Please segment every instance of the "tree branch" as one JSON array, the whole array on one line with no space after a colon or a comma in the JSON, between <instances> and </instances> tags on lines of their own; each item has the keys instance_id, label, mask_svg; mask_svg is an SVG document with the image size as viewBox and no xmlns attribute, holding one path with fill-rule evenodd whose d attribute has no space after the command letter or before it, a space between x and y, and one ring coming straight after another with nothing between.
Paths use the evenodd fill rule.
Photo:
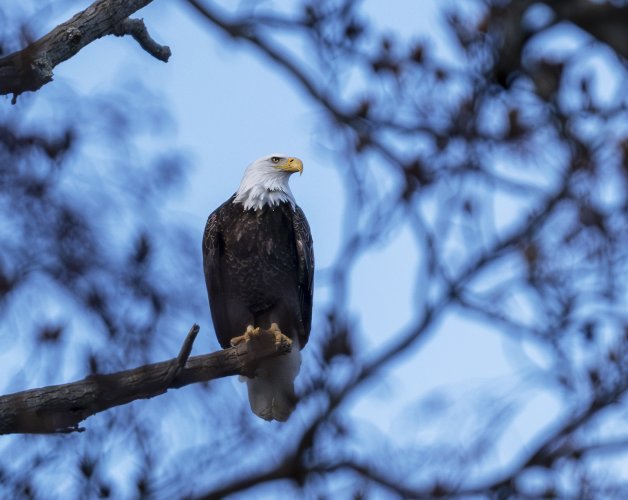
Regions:
<instances>
[{"instance_id":1,"label":"tree branch","mask_svg":"<svg viewBox=\"0 0 628 500\"><path fill-rule=\"evenodd\" d=\"M128 33L135 38L145 50L155 57L165 62L170 57L170 49L166 46L160 46L149 36L142 20L126 19L135 12L149 4L153 0L97 0L86 9L76 14L69 20L59 25L50 32L21 50L0 58L0 95L13 94L12 103L15 103L17 96L26 91L35 91L53 79L53 69L60 63L72 57L84 47L95 40L110 34L121 36Z\"/></svg>"},{"instance_id":2,"label":"tree branch","mask_svg":"<svg viewBox=\"0 0 628 500\"><path fill-rule=\"evenodd\" d=\"M619 4L615 5L609 2L599 3L588 1L572 1L567 4L558 0L544 0L546 4L552 8L560 18L571 22L600 41L610 46L616 53L628 60L628 32L626 28L628 21L628 6Z\"/></svg>"},{"instance_id":3,"label":"tree branch","mask_svg":"<svg viewBox=\"0 0 628 500\"><path fill-rule=\"evenodd\" d=\"M289 352L291 347L288 343L275 344L273 336L263 336L251 342L243 342L237 346L205 355L188 358L195 338L199 330L198 325L194 325L188 334L177 358L162 362L143 366L130 370L104 375L93 375L77 382L29 390L0 397L0 434L79 432L85 430L77 425L91 415L140 399L148 399L165 393L169 389L179 388L191 384L239 374L253 376L259 362L264 359Z\"/></svg>"},{"instance_id":4,"label":"tree branch","mask_svg":"<svg viewBox=\"0 0 628 500\"><path fill-rule=\"evenodd\" d=\"M133 19L127 18L114 27L112 34L119 36L130 35L138 42L143 49L156 58L166 63L171 55L171 51L169 47L160 45L151 37L142 19Z\"/></svg>"}]
</instances>

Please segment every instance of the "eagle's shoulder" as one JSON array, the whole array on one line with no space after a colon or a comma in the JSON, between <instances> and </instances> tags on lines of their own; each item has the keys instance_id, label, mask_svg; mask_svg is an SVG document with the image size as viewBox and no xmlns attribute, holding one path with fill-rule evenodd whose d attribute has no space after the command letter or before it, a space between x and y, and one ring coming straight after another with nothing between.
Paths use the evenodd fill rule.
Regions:
<instances>
[{"instance_id":1,"label":"eagle's shoulder","mask_svg":"<svg viewBox=\"0 0 628 500\"><path fill-rule=\"evenodd\" d=\"M203 238L203 254L205 255L211 252L217 248L219 241L219 235L222 230L222 228L228 226L228 220L235 216L234 212L237 208L235 202L234 204L235 194L214 210L208 217L205 228Z\"/></svg>"}]
</instances>

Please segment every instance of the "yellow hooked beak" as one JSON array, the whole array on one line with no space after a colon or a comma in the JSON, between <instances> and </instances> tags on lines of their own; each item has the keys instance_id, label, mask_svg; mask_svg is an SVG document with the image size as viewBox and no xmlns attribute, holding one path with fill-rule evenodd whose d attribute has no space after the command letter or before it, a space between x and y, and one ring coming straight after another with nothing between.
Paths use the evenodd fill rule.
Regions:
<instances>
[{"instance_id":1,"label":"yellow hooked beak","mask_svg":"<svg viewBox=\"0 0 628 500\"><path fill-rule=\"evenodd\" d=\"M303 169L303 164L301 160L295 157L290 157L285 160L285 163L277 166L280 169L289 172L298 172L302 175Z\"/></svg>"}]
</instances>

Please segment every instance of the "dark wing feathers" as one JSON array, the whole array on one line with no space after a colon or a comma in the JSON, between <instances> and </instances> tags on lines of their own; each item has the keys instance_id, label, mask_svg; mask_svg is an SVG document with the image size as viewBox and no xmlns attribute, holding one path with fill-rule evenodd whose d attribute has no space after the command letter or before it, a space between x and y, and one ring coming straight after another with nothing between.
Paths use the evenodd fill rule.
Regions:
<instances>
[{"instance_id":1,"label":"dark wing feathers","mask_svg":"<svg viewBox=\"0 0 628 500\"><path fill-rule=\"evenodd\" d=\"M219 220L218 215L218 209L208 217L205 228L202 247L203 260L203 264L208 292L212 297L212 292L216 292L219 286L219 277L218 268L220 252Z\"/></svg>"},{"instance_id":2,"label":"dark wing feathers","mask_svg":"<svg viewBox=\"0 0 628 500\"><path fill-rule=\"evenodd\" d=\"M203 239L203 252L204 265L206 264L206 260L213 257L213 253L217 250L218 218L216 212L209 215L205 228Z\"/></svg>"},{"instance_id":3,"label":"dark wing feathers","mask_svg":"<svg viewBox=\"0 0 628 500\"><path fill-rule=\"evenodd\" d=\"M235 335L231 330L235 325L230 325L227 313L230 306L227 298L221 288L225 284L221 282L221 268L224 251L224 241L222 231L227 229L222 227L221 218L225 209L230 208L233 201L233 196L210 215L207 221L203 238L203 262L208 293L211 303L212 315L216 332L222 347L228 347L230 338ZM313 243L309 225L302 210L297 205L294 210L287 204L285 213L292 220L297 256L297 282L300 313L304 336L300 338L301 342L302 349L307 342L311 328L314 266Z\"/></svg>"},{"instance_id":4,"label":"dark wing feathers","mask_svg":"<svg viewBox=\"0 0 628 500\"><path fill-rule=\"evenodd\" d=\"M221 280L220 265L221 255L224 251L224 244L221 233L220 214L222 206L212 213L208 218L205 228L202 245L203 265L206 283L215 331L218 339L222 347L225 348L229 346L229 339L224 338L219 334L224 331L230 332L228 325L224 325L227 319L224 313L226 308L225 299L221 286Z\"/></svg>"},{"instance_id":5,"label":"dark wing feathers","mask_svg":"<svg viewBox=\"0 0 628 500\"><path fill-rule=\"evenodd\" d=\"M210 287L210 280L212 276L216 276L216 281L217 283L219 258L224 246L220 233L220 215L224 207L231 203L235 199L235 194L211 213L208 218L205 228L202 246L203 262L208 290ZM212 271L208 274L208 270Z\"/></svg>"},{"instance_id":6,"label":"dark wing feathers","mask_svg":"<svg viewBox=\"0 0 628 500\"><path fill-rule=\"evenodd\" d=\"M312 317L312 306L313 292L314 264L313 241L309 225L305 216L300 207L296 206L294 211L293 222L298 260L298 283L302 320L306 337L301 348L306 344L310 332Z\"/></svg>"}]
</instances>

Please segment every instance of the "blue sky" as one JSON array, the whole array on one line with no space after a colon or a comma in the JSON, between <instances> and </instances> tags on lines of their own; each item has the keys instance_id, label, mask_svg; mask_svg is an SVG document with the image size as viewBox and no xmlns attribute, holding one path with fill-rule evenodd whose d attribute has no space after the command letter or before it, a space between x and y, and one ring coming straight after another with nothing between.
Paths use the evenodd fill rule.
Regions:
<instances>
[{"instance_id":1,"label":"blue sky","mask_svg":"<svg viewBox=\"0 0 628 500\"><path fill-rule=\"evenodd\" d=\"M323 271L332 264L342 246L342 224L346 201L338 168L343 159L326 133L322 112L277 68L250 49L210 30L179 2L156 1L140 12L155 40L170 46L173 54L167 65L154 59L141 50L133 40L108 37L90 45L55 70L55 82L38 91L36 98L45 107L45 101L55 97L54 86L71 85L86 96L110 90L124 81L140 81L174 114L165 135L142 138L147 155L168 147L182 151L191 167L184 193L164 207L166 217L186 225L198 234L199 245L207 215L236 190L245 166L259 156L279 151L298 156L304 161L304 174L290 181L297 201L307 214L314 236L318 271ZM352 412L368 436L370 429L377 428L392 439L409 437L398 432L410 407L421 415L422 404L444 405L449 411L464 412L471 393L497 403L514 400L517 415L499 440L498 453L487 460L490 465L509 463L520 449L559 414L561 406L549 390L529 381L544 365L544 353L535 345L505 336L495 328L452 310L436 325L433 331L399 362L384 380L368 388L354 405ZM353 271L350 290L350 312L360 326L364 354L375 349L415 320L415 279L421 255L407 225L402 225L382 243L361 257ZM439 23L438 1L406 1L391 3L368 0L364 8L381 29L402 37L431 39L439 52L448 55L448 44ZM495 210L501 214L496 223L504 228L520 215L521 201L498 198ZM195 346L195 354L216 349L208 312L203 318L193 318L201 324L201 336ZM433 422L425 425L427 436L417 430L416 440L442 439L444 430ZM328 298L325 281L319 279L315 302L320 308ZM42 31L67 18L67 12L58 12L49 24L42 23ZM471 429L461 427L450 439L468 440ZM199 288L205 287L199 270Z\"/></svg>"},{"instance_id":2,"label":"blue sky","mask_svg":"<svg viewBox=\"0 0 628 500\"><path fill-rule=\"evenodd\" d=\"M283 152L303 158L305 169L302 177L293 176L291 185L298 202L307 214L314 236L318 271L330 267L341 248L341 232L345 200L337 163L343 161L327 136L322 115L312 102L286 78L285 74L249 48L213 32L197 20L196 14L179 3L155 2L140 12L153 37L173 50L167 65L148 56L131 38L106 37L84 48L79 54L56 68L54 83L39 90L35 98L45 106L45 101L55 97L55 86L70 85L85 96L108 91L126 81L140 81L173 113L171 125L155 140L144 138L147 155L162 147L182 150L192 168L184 194L167 206L167 216L194 229L200 237L208 214L235 191L245 166L255 158L273 152ZM495 378L513 384L522 365L504 353L505 339L485 326L451 314L395 368L381 386L395 385L397 391L385 392L385 405L377 395L380 387L369 389L374 397L362 397L354 413L387 433L402 411L417 398L443 387L456 388L478 385ZM361 327L365 353L381 345L415 319L413 285L420 255L408 229L402 226L381 245L360 258L353 272L350 300L351 313ZM432 46L444 54L448 50L439 25L438 2L400 2L392 6L369 0L364 6L383 31L408 39L430 39ZM199 320L203 332L195 347L195 353L216 349L208 314ZM316 303L320 306L326 298L325 283L319 280ZM41 26L42 32L67 17L68 12L57 12L58 17Z\"/></svg>"}]
</instances>

